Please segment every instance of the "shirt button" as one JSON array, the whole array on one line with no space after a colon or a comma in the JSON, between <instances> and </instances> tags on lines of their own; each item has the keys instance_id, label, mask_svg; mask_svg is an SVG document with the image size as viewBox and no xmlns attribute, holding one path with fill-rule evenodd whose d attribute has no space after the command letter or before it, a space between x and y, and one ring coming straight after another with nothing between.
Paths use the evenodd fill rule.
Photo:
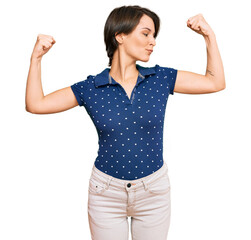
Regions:
<instances>
[{"instance_id":1,"label":"shirt button","mask_svg":"<svg viewBox=\"0 0 251 240\"><path fill-rule=\"evenodd\" d=\"M131 187L131 183L129 183L128 182L127 187Z\"/></svg>"}]
</instances>

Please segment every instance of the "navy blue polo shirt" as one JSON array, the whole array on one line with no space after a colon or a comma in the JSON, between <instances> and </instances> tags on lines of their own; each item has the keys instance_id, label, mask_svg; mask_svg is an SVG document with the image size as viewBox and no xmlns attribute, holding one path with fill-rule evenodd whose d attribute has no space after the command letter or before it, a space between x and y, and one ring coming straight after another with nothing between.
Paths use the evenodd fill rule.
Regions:
<instances>
[{"instance_id":1,"label":"navy blue polo shirt","mask_svg":"<svg viewBox=\"0 0 251 240\"><path fill-rule=\"evenodd\" d=\"M136 84L131 94L130 99L122 86L109 75L110 68L106 68L100 73L96 75L90 75L84 80L70 86L78 102L79 106L84 106L88 114L91 118L97 130L99 140L98 142L99 146L98 155L95 160L94 165L101 171L113 177L125 180L136 180L151 174L163 166L163 131L165 111L169 94L173 94L177 74L177 70L173 68L161 67L157 64L153 67L145 67L135 64L139 72Z\"/></svg>"}]
</instances>

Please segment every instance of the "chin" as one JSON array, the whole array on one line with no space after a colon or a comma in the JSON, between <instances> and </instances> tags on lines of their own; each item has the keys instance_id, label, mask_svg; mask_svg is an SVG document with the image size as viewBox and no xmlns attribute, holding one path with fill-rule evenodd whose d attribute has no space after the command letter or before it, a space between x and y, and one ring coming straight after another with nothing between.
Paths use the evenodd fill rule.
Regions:
<instances>
[{"instance_id":1,"label":"chin","mask_svg":"<svg viewBox=\"0 0 251 240\"><path fill-rule=\"evenodd\" d=\"M150 58L151 57L147 57L138 59L140 61L144 62L148 62Z\"/></svg>"}]
</instances>

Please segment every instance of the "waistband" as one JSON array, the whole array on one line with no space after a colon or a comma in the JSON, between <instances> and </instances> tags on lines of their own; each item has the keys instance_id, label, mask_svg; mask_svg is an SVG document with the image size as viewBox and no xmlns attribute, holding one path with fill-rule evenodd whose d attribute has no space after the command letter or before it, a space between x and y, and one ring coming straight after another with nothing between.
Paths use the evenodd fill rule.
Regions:
<instances>
[{"instance_id":1,"label":"waistband","mask_svg":"<svg viewBox=\"0 0 251 240\"><path fill-rule=\"evenodd\" d=\"M96 168L95 163L93 166L91 176L92 177L97 179L105 185L106 189L108 189L109 185L112 185L118 187L116 188L124 189L128 189L128 183L130 183L131 184L130 189L137 189L143 186L147 190L149 182L150 183L152 183L156 181L163 176L163 175L168 174L168 167L165 161L164 162L162 166L162 167L153 173L145 177L139 179L133 180L125 180L116 178L105 173Z\"/></svg>"}]
</instances>

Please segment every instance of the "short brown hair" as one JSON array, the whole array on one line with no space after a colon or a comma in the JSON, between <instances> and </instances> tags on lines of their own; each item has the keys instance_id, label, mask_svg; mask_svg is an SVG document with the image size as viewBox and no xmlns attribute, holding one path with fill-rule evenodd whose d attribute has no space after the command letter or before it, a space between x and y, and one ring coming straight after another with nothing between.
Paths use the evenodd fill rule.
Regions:
<instances>
[{"instance_id":1,"label":"short brown hair","mask_svg":"<svg viewBox=\"0 0 251 240\"><path fill-rule=\"evenodd\" d=\"M135 6L124 6L116 8L110 13L106 21L104 29L104 40L106 47L107 54L109 58L109 62L108 66L111 66L114 53L118 46L118 43L115 37L115 34L118 34L123 33L128 34L132 32L138 24L141 18L144 14L148 16L153 20L155 27L155 32L154 37L156 38L158 34L160 25L160 19L157 14L146 8L143 8L137 5L133 5Z\"/></svg>"}]
</instances>

